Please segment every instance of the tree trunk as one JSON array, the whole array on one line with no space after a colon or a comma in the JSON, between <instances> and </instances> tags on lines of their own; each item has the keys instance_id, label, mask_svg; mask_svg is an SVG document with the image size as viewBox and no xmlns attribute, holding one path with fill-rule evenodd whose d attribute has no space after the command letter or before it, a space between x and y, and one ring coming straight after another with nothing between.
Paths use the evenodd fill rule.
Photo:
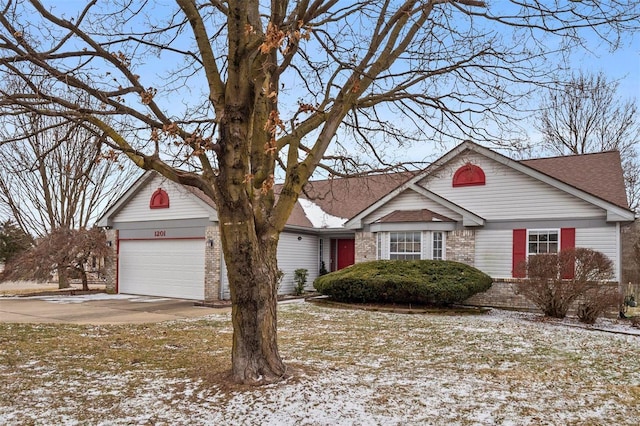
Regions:
<instances>
[{"instance_id":1,"label":"tree trunk","mask_svg":"<svg viewBox=\"0 0 640 426\"><path fill-rule=\"evenodd\" d=\"M232 377L235 382L254 385L277 382L285 376L286 368L279 355L277 343L277 261L276 257L277 237L259 240L254 229L246 224L253 221L229 221L221 218L221 236L226 262L232 301L232 320L234 329L232 355Z\"/></svg>"},{"instance_id":2,"label":"tree trunk","mask_svg":"<svg viewBox=\"0 0 640 426\"><path fill-rule=\"evenodd\" d=\"M65 289L70 287L70 285L68 277L68 272L66 268L58 268L58 288L61 289Z\"/></svg>"},{"instance_id":3,"label":"tree trunk","mask_svg":"<svg viewBox=\"0 0 640 426\"><path fill-rule=\"evenodd\" d=\"M86 270L83 268L82 268L78 271L80 271L82 283L82 289L83 291L87 291L89 290L88 283L88 278Z\"/></svg>"}]
</instances>

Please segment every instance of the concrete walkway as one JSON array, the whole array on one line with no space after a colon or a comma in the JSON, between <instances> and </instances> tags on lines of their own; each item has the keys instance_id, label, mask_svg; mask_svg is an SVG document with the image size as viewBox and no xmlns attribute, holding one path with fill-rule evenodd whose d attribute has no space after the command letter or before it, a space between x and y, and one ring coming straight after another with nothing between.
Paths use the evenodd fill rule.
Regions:
<instances>
[{"instance_id":1,"label":"concrete walkway","mask_svg":"<svg viewBox=\"0 0 640 426\"><path fill-rule=\"evenodd\" d=\"M114 324L158 322L190 318L197 318L212 314L230 312L230 308L215 308L195 306L193 301L176 299L101 294L88 296L46 296L24 297L0 297L0 322L11 323L50 323L73 324Z\"/></svg>"}]
</instances>

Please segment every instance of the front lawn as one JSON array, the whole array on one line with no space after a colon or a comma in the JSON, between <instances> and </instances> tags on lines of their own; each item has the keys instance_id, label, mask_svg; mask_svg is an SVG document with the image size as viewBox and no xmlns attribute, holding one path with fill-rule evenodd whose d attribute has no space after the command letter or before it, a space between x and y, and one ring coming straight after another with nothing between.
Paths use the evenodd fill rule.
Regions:
<instances>
[{"instance_id":1,"label":"front lawn","mask_svg":"<svg viewBox=\"0 0 640 426\"><path fill-rule=\"evenodd\" d=\"M224 385L223 374L230 366L231 327L229 314L213 315L205 319L142 325L94 326L0 324L0 424L82 424L127 425L131 424L300 425L402 424L517 425L558 424L566 425L637 424L640 405L640 337L569 327L533 315L494 311L484 315L412 315L339 309L300 303L280 305L279 328L281 354L297 375L281 384L255 389Z\"/></svg>"}]
</instances>

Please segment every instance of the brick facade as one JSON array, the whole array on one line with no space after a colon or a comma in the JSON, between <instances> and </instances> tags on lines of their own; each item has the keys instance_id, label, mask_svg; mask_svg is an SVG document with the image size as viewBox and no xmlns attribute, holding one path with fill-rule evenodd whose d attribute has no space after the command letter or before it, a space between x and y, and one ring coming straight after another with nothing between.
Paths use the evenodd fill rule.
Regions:
<instances>
[{"instance_id":1,"label":"brick facade","mask_svg":"<svg viewBox=\"0 0 640 426\"><path fill-rule=\"evenodd\" d=\"M119 235L118 230L112 229L108 229L106 232L107 243L110 249L109 254L105 258L104 272L105 278L105 288L108 293L113 294L117 292L116 286L117 272L117 255L118 237Z\"/></svg>"},{"instance_id":2,"label":"brick facade","mask_svg":"<svg viewBox=\"0 0 640 426\"><path fill-rule=\"evenodd\" d=\"M475 295L465 301L464 304L475 306L486 306L502 308L533 310L537 309L535 305L528 300L522 295L517 293L517 285L518 279L494 279L491 288L484 292Z\"/></svg>"},{"instance_id":3,"label":"brick facade","mask_svg":"<svg viewBox=\"0 0 640 426\"><path fill-rule=\"evenodd\" d=\"M447 233L446 238L446 259L448 260L455 261L469 265L474 267L475 261L475 230L455 230Z\"/></svg>"},{"instance_id":4,"label":"brick facade","mask_svg":"<svg viewBox=\"0 0 640 426\"><path fill-rule=\"evenodd\" d=\"M212 226L207 226L205 232L206 249L205 250L205 273L204 292L205 302L216 301L220 299L221 271L221 243L219 227L217 224Z\"/></svg>"},{"instance_id":5,"label":"brick facade","mask_svg":"<svg viewBox=\"0 0 640 426\"><path fill-rule=\"evenodd\" d=\"M375 236L372 232L357 231L355 235L355 263L359 263L369 261L376 260L376 241Z\"/></svg>"}]
</instances>

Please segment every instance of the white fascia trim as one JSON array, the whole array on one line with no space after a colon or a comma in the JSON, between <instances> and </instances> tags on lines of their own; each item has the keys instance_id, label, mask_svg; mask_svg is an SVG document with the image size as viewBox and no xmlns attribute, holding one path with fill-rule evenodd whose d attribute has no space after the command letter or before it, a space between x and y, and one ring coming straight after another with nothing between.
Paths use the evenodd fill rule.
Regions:
<instances>
[{"instance_id":1,"label":"white fascia trim","mask_svg":"<svg viewBox=\"0 0 640 426\"><path fill-rule=\"evenodd\" d=\"M141 189L151 182L155 177L157 172L148 169L123 195L116 203L100 216L96 223L97 227L102 227L113 226L113 219L126 205L129 201L139 193ZM168 180L171 184L175 184L189 196L192 197L209 213L208 220L212 222L219 222L217 211L208 204L197 196L186 189L181 184Z\"/></svg>"},{"instance_id":2,"label":"white fascia trim","mask_svg":"<svg viewBox=\"0 0 640 426\"><path fill-rule=\"evenodd\" d=\"M154 175L152 171L148 170L140 176L128 190L110 207L97 219L96 224L99 227L113 226L113 217L136 195L139 190L151 180L153 179Z\"/></svg>"},{"instance_id":3,"label":"white fascia trim","mask_svg":"<svg viewBox=\"0 0 640 426\"><path fill-rule=\"evenodd\" d=\"M369 231L374 232L407 231L405 232L416 231L452 231L456 229L456 225L455 222L404 222L400 223L379 223L371 224Z\"/></svg>"}]
</instances>

